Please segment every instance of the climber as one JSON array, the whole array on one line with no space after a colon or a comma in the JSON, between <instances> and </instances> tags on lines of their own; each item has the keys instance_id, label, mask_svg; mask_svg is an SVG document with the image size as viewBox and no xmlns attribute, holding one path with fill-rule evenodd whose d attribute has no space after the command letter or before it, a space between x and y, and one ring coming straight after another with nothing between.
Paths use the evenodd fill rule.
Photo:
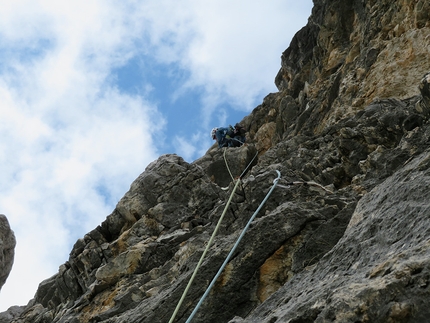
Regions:
<instances>
[{"instance_id":1,"label":"climber","mask_svg":"<svg viewBox=\"0 0 430 323\"><path fill-rule=\"evenodd\" d=\"M211 135L212 139L217 141L219 148L226 147L228 147L231 139L230 134L232 134L232 130L228 128L222 127L212 128Z\"/></svg>"},{"instance_id":2,"label":"climber","mask_svg":"<svg viewBox=\"0 0 430 323\"><path fill-rule=\"evenodd\" d=\"M244 144L246 139L245 136L245 129L238 123L235 124L233 131L233 138L232 138L230 147L239 147Z\"/></svg>"},{"instance_id":3,"label":"climber","mask_svg":"<svg viewBox=\"0 0 430 323\"><path fill-rule=\"evenodd\" d=\"M237 122L234 129L230 124L228 128L224 127L212 128L211 135L212 139L217 141L219 148L226 147L240 147L245 141L245 129Z\"/></svg>"}]
</instances>

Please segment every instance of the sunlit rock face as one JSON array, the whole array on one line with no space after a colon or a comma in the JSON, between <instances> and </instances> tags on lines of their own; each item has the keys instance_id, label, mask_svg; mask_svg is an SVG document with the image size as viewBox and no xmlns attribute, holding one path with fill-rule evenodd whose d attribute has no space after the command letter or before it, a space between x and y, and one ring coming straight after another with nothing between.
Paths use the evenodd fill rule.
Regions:
<instances>
[{"instance_id":1,"label":"sunlit rock face","mask_svg":"<svg viewBox=\"0 0 430 323\"><path fill-rule=\"evenodd\" d=\"M241 123L247 130L247 144L239 148L219 149L214 145L198 160L189 164L177 155L162 155L144 170L104 222L76 242L67 261L54 276L42 282L36 294L19 317L9 321L18 323L31 322L131 322L169 322L233 190L235 182L242 174L240 183L204 261L173 321L185 323L247 222L263 201L279 171L282 177L254 221L192 321L209 323L236 322L271 323L282 322L426 322L430 316L430 251L429 247L430 127L430 58L430 2L421 0L375 1L315 0L312 14L307 25L298 32L282 56L282 66L275 80L279 91L268 95Z\"/></svg>"},{"instance_id":2,"label":"sunlit rock face","mask_svg":"<svg viewBox=\"0 0 430 323\"><path fill-rule=\"evenodd\" d=\"M276 84L279 90L300 99L302 111L307 104L314 112L304 125L306 130L319 133L329 124L335 123L342 118L356 113L377 99L397 98L401 100L416 95L417 80L430 70L429 52L430 42L430 2L423 0L392 1L388 0L368 1L316 0L307 26L297 33L290 46L282 55L282 66L276 78ZM312 123L319 122L318 126Z\"/></svg>"}]
</instances>

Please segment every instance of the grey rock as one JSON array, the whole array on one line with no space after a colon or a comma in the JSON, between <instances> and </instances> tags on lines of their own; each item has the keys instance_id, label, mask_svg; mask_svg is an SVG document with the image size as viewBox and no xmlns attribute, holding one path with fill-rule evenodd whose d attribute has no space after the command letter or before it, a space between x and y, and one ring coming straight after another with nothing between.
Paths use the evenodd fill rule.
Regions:
<instances>
[{"instance_id":1,"label":"grey rock","mask_svg":"<svg viewBox=\"0 0 430 323\"><path fill-rule=\"evenodd\" d=\"M20 316L23 312L25 308L24 306L11 306L6 312L0 313L0 323L8 323L12 321L14 319Z\"/></svg>"},{"instance_id":2,"label":"grey rock","mask_svg":"<svg viewBox=\"0 0 430 323\"><path fill-rule=\"evenodd\" d=\"M430 5L428 1L364 1L317 0L307 25L296 34L289 47L282 55L282 66L275 80L279 91L268 95L241 123L247 131L247 144L239 148L218 149L214 144L199 160L189 164L177 155L163 155L149 165L133 183L106 220L75 243L69 258L56 275L42 282L34 298L12 322L76 323L169 322L223 211L225 216L217 234L173 322L185 322L193 310L247 222L263 201L279 171L282 176L272 194L257 215L229 262L195 316L192 322L291 322L424 322L429 316L428 308L430 271L428 235L429 137L428 73L430 65L428 58ZM239 176L240 182L227 210L225 206Z\"/></svg>"},{"instance_id":3,"label":"grey rock","mask_svg":"<svg viewBox=\"0 0 430 323\"><path fill-rule=\"evenodd\" d=\"M430 72L424 75L419 85L419 87L422 97L422 108L421 112L427 115L430 113Z\"/></svg>"},{"instance_id":4,"label":"grey rock","mask_svg":"<svg viewBox=\"0 0 430 323\"><path fill-rule=\"evenodd\" d=\"M295 276L241 322L364 322L427 322L430 315L430 310L428 306L430 278L430 245L428 239L430 224L427 188L430 184L429 170L430 150L427 150L372 190L361 199L341 240L315 265ZM240 321L231 319L231 323Z\"/></svg>"},{"instance_id":5,"label":"grey rock","mask_svg":"<svg viewBox=\"0 0 430 323\"><path fill-rule=\"evenodd\" d=\"M5 215L0 214L0 290L5 283L9 275L13 265L14 260L14 256L16 241L14 233L11 229L8 221Z\"/></svg>"}]
</instances>

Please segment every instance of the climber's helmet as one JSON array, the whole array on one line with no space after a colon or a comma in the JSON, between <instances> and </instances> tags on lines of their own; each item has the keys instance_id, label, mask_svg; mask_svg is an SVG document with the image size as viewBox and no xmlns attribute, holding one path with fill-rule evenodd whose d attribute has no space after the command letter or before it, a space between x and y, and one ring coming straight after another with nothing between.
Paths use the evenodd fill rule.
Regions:
<instances>
[{"instance_id":1,"label":"climber's helmet","mask_svg":"<svg viewBox=\"0 0 430 323\"><path fill-rule=\"evenodd\" d=\"M216 132L217 128L213 128L211 131L211 136L214 141L216 138Z\"/></svg>"}]
</instances>

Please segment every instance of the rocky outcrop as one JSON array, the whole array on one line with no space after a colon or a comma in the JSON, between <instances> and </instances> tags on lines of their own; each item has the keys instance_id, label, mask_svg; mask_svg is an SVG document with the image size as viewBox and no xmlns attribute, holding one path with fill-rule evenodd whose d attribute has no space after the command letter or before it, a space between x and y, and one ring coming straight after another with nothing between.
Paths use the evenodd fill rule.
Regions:
<instances>
[{"instance_id":1,"label":"rocky outcrop","mask_svg":"<svg viewBox=\"0 0 430 323\"><path fill-rule=\"evenodd\" d=\"M348 115L353 115L377 99L395 98L404 99L416 95L416 83L430 68L429 52L430 42L430 3L425 0L408 0L402 1L380 0L358 0L350 1L334 0L326 1L316 0L308 24L296 34L290 46L282 55L282 67L276 78L276 84L280 91L300 100L300 113L306 108L308 115L297 131L319 133L329 124L335 123L340 119Z\"/></svg>"},{"instance_id":2,"label":"rocky outcrop","mask_svg":"<svg viewBox=\"0 0 430 323\"><path fill-rule=\"evenodd\" d=\"M429 239L430 217L429 193L430 177L430 148L422 153L374 188L359 201L346 230L341 239L316 265L310 266L296 275L260 306L244 319L236 318L229 323L250 322L260 323L289 322L427 322L430 316L428 304L430 293L430 243Z\"/></svg>"},{"instance_id":3,"label":"rocky outcrop","mask_svg":"<svg viewBox=\"0 0 430 323\"><path fill-rule=\"evenodd\" d=\"M282 57L282 67L275 80L280 92L270 94L241 122L247 130L247 145L221 150L214 146L204 156L190 164L177 155L164 155L149 165L102 224L76 242L67 261L54 276L44 281L21 315L11 322L77 323L82 322L168 322L172 315L233 190L233 183L240 177L241 181L231 201L217 235L173 322L185 322L224 260L248 220L264 199L279 171L281 175L278 185L258 214L221 275L194 318L192 322L302 322L423 322L430 314L428 306L430 270L428 199L430 147L429 42L429 3L421 0L365 1L317 0L307 26L298 32Z\"/></svg>"},{"instance_id":4,"label":"rocky outcrop","mask_svg":"<svg viewBox=\"0 0 430 323\"><path fill-rule=\"evenodd\" d=\"M0 214L0 289L4 285L11 270L13 265L14 257L14 253L16 242L14 233L11 229L8 221L5 215Z\"/></svg>"},{"instance_id":5,"label":"rocky outcrop","mask_svg":"<svg viewBox=\"0 0 430 323\"><path fill-rule=\"evenodd\" d=\"M0 313L0 323L8 323L17 318L21 315L25 308L25 306L11 306L6 312Z\"/></svg>"},{"instance_id":6,"label":"rocky outcrop","mask_svg":"<svg viewBox=\"0 0 430 323\"><path fill-rule=\"evenodd\" d=\"M395 290L381 290L381 285L371 285L380 274L367 278L366 273L394 262L404 270L411 260L402 253L414 255L415 250L426 238L426 194L418 198L416 192L425 187L426 158L430 129L423 114L419 123L405 122L415 109L422 98L418 96L407 101L390 100L374 103L352 118L347 118L327 130L323 136L296 136L280 142L258 157L258 163L244 175L242 186L235 196L208 258L197 275L178 317L178 322L184 322L223 260L249 217L261 202L276 176L274 169L281 171L280 187L276 189L246 235L237 252L195 318L195 322L226 322L236 316L246 317L251 322L283 322L285 317L302 315L304 322L329 315L324 310L329 293L337 285L361 282L363 287L357 290L362 301L374 299L372 289L376 288L380 297L375 307L384 309L377 315L415 317L414 304L403 314L404 298L387 306L388 295L415 293L417 301L428 296L426 258L422 256L420 283L418 292L406 283ZM106 221L75 244L68 262L61 267L58 274L42 283L21 318L12 322L124 322L167 322L187 283L230 193L219 186L228 171L225 165L234 164L232 156L244 156L243 165L252 162L254 147L250 145L223 151L213 148L201 159L190 165L176 155L164 155L150 165L134 183ZM339 306L344 311L337 315L335 304L328 312L341 323L351 308ZM297 295L306 288L310 290L307 295L316 295L303 307L293 308L303 301ZM371 319L377 317L357 300L356 306ZM423 180L409 185L402 175ZM322 304L314 311L309 311L320 296ZM311 185L311 180L326 185L326 190ZM351 299L357 299L353 288L347 286ZM218 172L206 165L220 165ZM233 166L233 176L241 175ZM381 194L379 203L373 194ZM380 208L380 217L372 215ZM400 197L410 194L410 201ZM417 168L422 170L420 174L412 173ZM343 294L335 295L339 300Z\"/></svg>"}]
</instances>

